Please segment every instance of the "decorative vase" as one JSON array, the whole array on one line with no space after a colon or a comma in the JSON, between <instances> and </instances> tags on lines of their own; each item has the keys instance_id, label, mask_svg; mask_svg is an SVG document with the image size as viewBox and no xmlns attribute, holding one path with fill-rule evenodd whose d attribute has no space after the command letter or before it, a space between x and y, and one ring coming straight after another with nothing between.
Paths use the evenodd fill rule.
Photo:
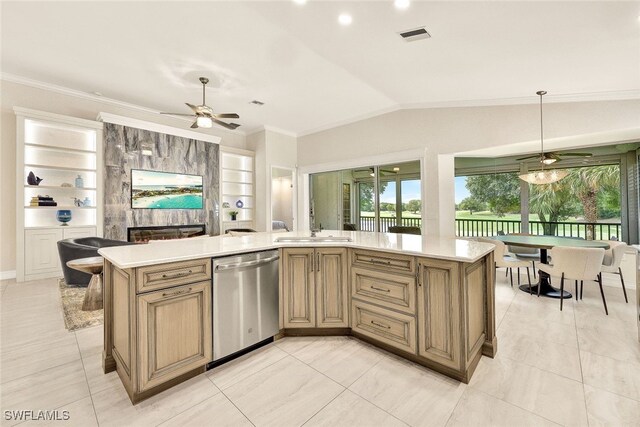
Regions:
<instances>
[{"instance_id":1,"label":"decorative vase","mask_svg":"<svg viewBox=\"0 0 640 427\"><path fill-rule=\"evenodd\" d=\"M91 206L91 201L89 197L87 195L83 201L83 206L88 207L86 206Z\"/></svg>"},{"instance_id":2,"label":"decorative vase","mask_svg":"<svg viewBox=\"0 0 640 427\"><path fill-rule=\"evenodd\" d=\"M61 222L61 226L68 226L68 222L72 219L72 214L71 210L57 210L56 213L56 217L59 222Z\"/></svg>"},{"instance_id":3,"label":"decorative vase","mask_svg":"<svg viewBox=\"0 0 640 427\"><path fill-rule=\"evenodd\" d=\"M231 221L236 221L237 217L237 214L230 214Z\"/></svg>"},{"instance_id":4,"label":"decorative vase","mask_svg":"<svg viewBox=\"0 0 640 427\"><path fill-rule=\"evenodd\" d=\"M78 188L82 188L84 185L82 176L79 173L75 180L75 186Z\"/></svg>"}]
</instances>

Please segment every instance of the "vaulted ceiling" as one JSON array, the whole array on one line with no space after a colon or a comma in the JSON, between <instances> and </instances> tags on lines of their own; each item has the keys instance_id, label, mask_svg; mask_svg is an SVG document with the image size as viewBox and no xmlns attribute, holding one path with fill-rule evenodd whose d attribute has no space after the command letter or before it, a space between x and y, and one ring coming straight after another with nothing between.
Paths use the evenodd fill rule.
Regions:
<instances>
[{"instance_id":1,"label":"vaulted ceiling","mask_svg":"<svg viewBox=\"0 0 640 427\"><path fill-rule=\"evenodd\" d=\"M217 112L238 111L241 128L249 132L266 125L301 134L399 108L537 102L536 89L547 89L549 99L600 99L640 97L640 2L576 2L413 1L407 10L396 10L392 1L309 1L303 5L287 1L138 2L2 2L2 73L83 91L161 111L189 112L183 102L200 103L201 89L197 76L211 78L206 100ZM433 37L408 43L396 33L424 25ZM346 12L354 18L350 26L339 26L336 16ZM256 98L266 104L260 107L248 103Z\"/></svg>"}]
</instances>

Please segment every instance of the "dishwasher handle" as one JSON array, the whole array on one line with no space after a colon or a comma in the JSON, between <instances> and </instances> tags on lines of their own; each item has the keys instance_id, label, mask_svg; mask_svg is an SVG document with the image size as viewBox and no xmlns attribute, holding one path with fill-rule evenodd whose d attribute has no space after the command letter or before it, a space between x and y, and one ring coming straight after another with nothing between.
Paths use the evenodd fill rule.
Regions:
<instances>
[{"instance_id":1,"label":"dishwasher handle","mask_svg":"<svg viewBox=\"0 0 640 427\"><path fill-rule=\"evenodd\" d=\"M257 266L269 263L276 261L280 258L278 255L272 257L263 259L244 262L231 264L220 264L216 265L215 270L220 271L250 267Z\"/></svg>"}]
</instances>

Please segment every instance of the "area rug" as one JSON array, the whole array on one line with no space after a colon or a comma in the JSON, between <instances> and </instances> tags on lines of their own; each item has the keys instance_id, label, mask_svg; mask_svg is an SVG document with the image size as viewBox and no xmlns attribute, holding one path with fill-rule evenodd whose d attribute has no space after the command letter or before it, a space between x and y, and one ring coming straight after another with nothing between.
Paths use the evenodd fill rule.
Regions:
<instances>
[{"instance_id":1,"label":"area rug","mask_svg":"<svg viewBox=\"0 0 640 427\"><path fill-rule=\"evenodd\" d=\"M81 310L84 298L86 287L81 287L69 286L65 283L64 279L60 279L59 284L63 310L63 314L66 328L70 331L74 331L85 328L98 325L103 324L103 310L85 311Z\"/></svg>"}]
</instances>

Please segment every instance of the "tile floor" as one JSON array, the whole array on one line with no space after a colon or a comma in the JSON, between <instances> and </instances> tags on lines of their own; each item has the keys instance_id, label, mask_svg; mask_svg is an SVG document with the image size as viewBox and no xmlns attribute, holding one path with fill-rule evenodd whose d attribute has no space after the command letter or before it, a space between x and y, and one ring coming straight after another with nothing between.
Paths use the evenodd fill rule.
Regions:
<instances>
[{"instance_id":1,"label":"tile floor","mask_svg":"<svg viewBox=\"0 0 640 427\"><path fill-rule=\"evenodd\" d=\"M462 384L349 337L287 338L199 376L132 407L116 373L101 373L102 326L69 333L64 328L56 279L18 284L12 281L0 282L1 317L0 388L1 425L12 425L16 422L4 419L4 410L29 409L68 409L71 419L51 424L83 426L101 425L134 426L202 426L206 425L237 426L352 426L575 425L640 425L640 350L635 323L635 292L629 292L630 304L625 304L619 286L605 288L611 315L605 316L597 285L586 286L583 302L566 301L564 311L560 312L557 300L533 297L510 287L499 270L496 297L499 352L495 360L483 357L469 386Z\"/></svg>"}]
</instances>

